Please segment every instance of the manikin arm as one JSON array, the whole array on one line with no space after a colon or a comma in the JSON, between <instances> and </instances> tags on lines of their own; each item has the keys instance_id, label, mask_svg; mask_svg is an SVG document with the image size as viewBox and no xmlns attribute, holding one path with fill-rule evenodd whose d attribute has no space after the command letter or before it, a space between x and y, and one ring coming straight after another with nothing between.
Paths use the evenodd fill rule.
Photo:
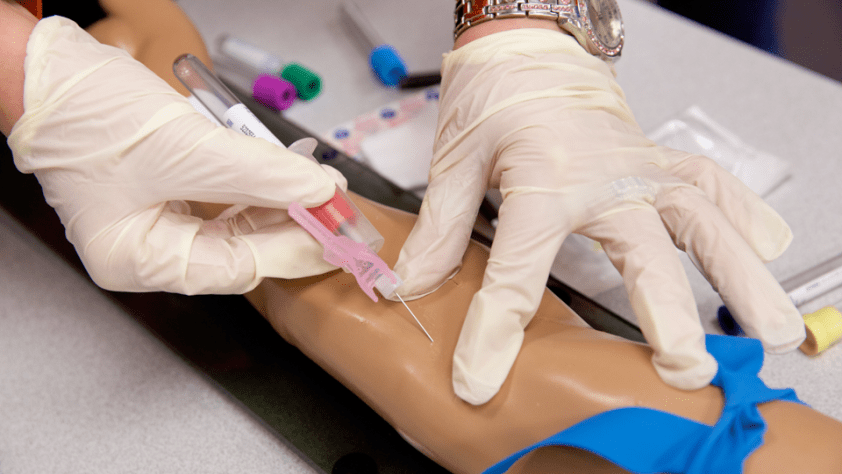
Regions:
<instances>
[{"instance_id":1,"label":"manikin arm","mask_svg":"<svg viewBox=\"0 0 842 474\"><path fill-rule=\"evenodd\" d=\"M455 473L478 473L508 455L600 412L625 407L650 407L713 426L719 418L724 404L720 390L712 386L690 392L671 387L660 380L650 361L652 350L645 345L631 342L592 329L547 289L544 293L537 314L527 329L522 352L498 395L482 406L471 406L453 395L450 382L451 358L466 313L475 292L480 288L489 250L473 241L468 247L461 271L435 293L407 303L435 340L432 345L399 303L384 301L375 304L353 285L353 276L338 272L302 280L267 280L247 297L281 335L357 394L426 455ZM805 406L789 402L776 401L760 405L760 411L768 426L764 444L745 461L745 474L773 472L834 472L842 467L842 455L832 447L842 441L842 424ZM627 472L589 453L569 448L542 448L521 461L509 472L538 473ZM357 198L355 203L387 240L379 255L391 266L417 217Z\"/></svg>"}]
</instances>

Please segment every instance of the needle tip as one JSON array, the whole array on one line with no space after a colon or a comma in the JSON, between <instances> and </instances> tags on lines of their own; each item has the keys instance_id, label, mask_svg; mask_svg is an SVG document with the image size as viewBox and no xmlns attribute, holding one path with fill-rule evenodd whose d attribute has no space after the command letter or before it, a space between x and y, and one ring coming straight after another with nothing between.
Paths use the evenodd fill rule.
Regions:
<instances>
[{"instance_id":1,"label":"needle tip","mask_svg":"<svg viewBox=\"0 0 842 474\"><path fill-rule=\"evenodd\" d=\"M419 326L428 338L430 339L431 343L435 343L433 339L418 319L403 299L399 294L395 293L395 295L401 302L406 308L413 317Z\"/></svg>"}]
</instances>

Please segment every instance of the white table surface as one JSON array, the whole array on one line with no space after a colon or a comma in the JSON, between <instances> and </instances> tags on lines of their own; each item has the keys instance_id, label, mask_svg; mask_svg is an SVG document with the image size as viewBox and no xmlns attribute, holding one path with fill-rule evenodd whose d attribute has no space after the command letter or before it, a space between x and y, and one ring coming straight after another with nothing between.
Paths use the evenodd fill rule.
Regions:
<instances>
[{"instance_id":1,"label":"white table surface","mask_svg":"<svg viewBox=\"0 0 842 474\"><path fill-rule=\"evenodd\" d=\"M250 413L179 358L3 213L0 217L0 427L0 471L4 474L40 472L318 472ZM697 105L745 141L794 163L794 175L766 199L790 224L796 237L787 253L768 267L781 280L842 250L842 195L835 181L841 174L842 88L839 84L636 0L619 0L626 23L627 45L616 71L642 129L650 130L692 105ZM324 91L315 101L295 104L285 115L316 134L407 94L380 86L369 72L361 49L348 39L336 1L179 0L213 50L216 36L228 33L259 44L288 60L300 62L323 75ZM450 44L452 0L407 1L359 0L381 34L401 51L412 71L434 71ZM794 386L803 400L842 421L842 348L838 346L811 360L799 352L768 358L762 374L770 386ZM711 332L716 330L713 314L720 302L694 269L688 267L704 321ZM622 292L607 292L596 299L625 317L634 319Z\"/></svg>"}]
</instances>

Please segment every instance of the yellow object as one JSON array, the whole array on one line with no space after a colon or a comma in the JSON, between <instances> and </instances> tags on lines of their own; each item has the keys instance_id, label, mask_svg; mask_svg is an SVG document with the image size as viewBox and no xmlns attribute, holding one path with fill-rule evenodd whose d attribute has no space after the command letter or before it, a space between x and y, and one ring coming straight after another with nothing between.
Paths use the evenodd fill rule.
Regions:
<instances>
[{"instance_id":1,"label":"yellow object","mask_svg":"<svg viewBox=\"0 0 842 474\"><path fill-rule=\"evenodd\" d=\"M803 344L799 348L802 352L808 355L816 355L822 352L841 339L842 339L842 313L834 307L829 306L804 316L805 325L807 330L807 337Z\"/></svg>"}]
</instances>

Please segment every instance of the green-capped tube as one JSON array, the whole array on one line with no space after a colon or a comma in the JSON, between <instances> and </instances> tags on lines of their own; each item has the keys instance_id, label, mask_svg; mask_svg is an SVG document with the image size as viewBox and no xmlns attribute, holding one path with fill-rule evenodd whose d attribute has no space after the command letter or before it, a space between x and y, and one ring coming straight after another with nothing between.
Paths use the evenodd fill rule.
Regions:
<instances>
[{"instance_id":1,"label":"green-capped tube","mask_svg":"<svg viewBox=\"0 0 842 474\"><path fill-rule=\"evenodd\" d=\"M281 77L295 86L299 98L303 100L310 100L317 96L321 90L321 80L318 75L306 68L296 63L289 63L282 69Z\"/></svg>"},{"instance_id":2,"label":"green-capped tube","mask_svg":"<svg viewBox=\"0 0 842 474\"><path fill-rule=\"evenodd\" d=\"M296 63L286 63L279 57L262 49L262 48L238 38L225 35L218 37L219 53L233 65L238 64L251 69L260 74L272 74L291 83L295 86L297 96L303 100L310 100L316 97L321 91L321 79L317 74L301 65Z\"/></svg>"}]
</instances>

